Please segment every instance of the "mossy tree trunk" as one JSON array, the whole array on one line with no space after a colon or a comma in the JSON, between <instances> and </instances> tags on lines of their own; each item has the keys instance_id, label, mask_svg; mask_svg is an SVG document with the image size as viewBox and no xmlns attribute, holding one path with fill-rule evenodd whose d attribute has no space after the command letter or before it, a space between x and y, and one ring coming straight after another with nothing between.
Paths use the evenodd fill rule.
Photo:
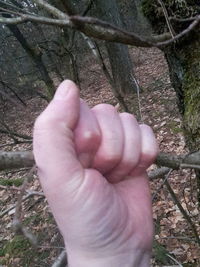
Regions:
<instances>
[{"instance_id":1,"label":"mossy tree trunk","mask_svg":"<svg viewBox=\"0 0 200 267\"><path fill-rule=\"evenodd\" d=\"M179 109L183 117L183 123L185 138L190 151L195 151L200 150L200 29L198 31L191 33L189 37L185 41L170 47L165 51L165 56L168 63L170 76L172 84L177 94L178 104ZM198 171L197 175L197 179L199 190L200 188L200 174Z\"/></svg>"}]
</instances>

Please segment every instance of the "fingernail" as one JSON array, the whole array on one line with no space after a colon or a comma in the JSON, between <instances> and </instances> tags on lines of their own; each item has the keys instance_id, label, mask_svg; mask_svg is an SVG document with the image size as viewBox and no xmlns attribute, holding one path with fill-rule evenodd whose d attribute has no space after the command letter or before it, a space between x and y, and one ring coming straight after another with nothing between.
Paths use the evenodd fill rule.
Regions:
<instances>
[{"instance_id":1,"label":"fingernail","mask_svg":"<svg viewBox=\"0 0 200 267\"><path fill-rule=\"evenodd\" d=\"M66 81L62 83L61 83L57 90L56 91L54 97L55 100L66 100L68 96L69 90L70 92L70 88L69 83L68 85Z\"/></svg>"}]
</instances>

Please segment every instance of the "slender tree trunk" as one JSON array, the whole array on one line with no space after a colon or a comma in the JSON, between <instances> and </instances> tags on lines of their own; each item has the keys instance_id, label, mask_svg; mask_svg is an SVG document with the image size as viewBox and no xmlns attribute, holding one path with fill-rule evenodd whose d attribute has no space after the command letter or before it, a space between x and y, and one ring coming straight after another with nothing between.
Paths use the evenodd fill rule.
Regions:
<instances>
[{"instance_id":1,"label":"slender tree trunk","mask_svg":"<svg viewBox=\"0 0 200 267\"><path fill-rule=\"evenodd\" d=\"M133 74L133 68L131 59L127 45L120 44L108 42L105 44L108 52L108 55L112 72L113 79L115 87L115 89L123 95L127 93L134 92L136 91L136 85L132 76ZM95 2L96 6L96 11L99 17L119 27L123 27L123 23L122 23L120 15L119 8L115 0L105 1L98 0Z\"/></svg>"},{"instance_id":2,"label":"slender tree trunk","mask_svg":"<svg viewBox=\"0 0 200 267\"><path fill-rule=\"evenodd\" d=\"M7 26L12 33L19 42L28 55L34 63L38 69L47 87L48 98L51 99L53 96L55 92L55 87L53 81L49 75L48 70L47 70L45 65L42 60L42 55L39 50L38 52L36 49L31 48L22 33L16 25L7 25Z\"/></svg>"}]
</instances>

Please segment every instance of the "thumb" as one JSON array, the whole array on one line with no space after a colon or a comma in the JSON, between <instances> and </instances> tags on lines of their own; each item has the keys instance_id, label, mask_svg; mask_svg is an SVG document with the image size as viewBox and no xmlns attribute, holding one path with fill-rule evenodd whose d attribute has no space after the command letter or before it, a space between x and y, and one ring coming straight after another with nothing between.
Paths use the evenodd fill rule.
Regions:
<instances>
[{"instance_id":1,"label":"thumb","mask_svg":"<svg viewBox=\"0 0 200 267\"><path fill-rule=\"evenodd\" d=\"M61 200L63 198L63 194L66 193L67 187L69 184L74 192L76 186L81 182L83 175L83 170L77 158L74 146L73 136L73 132L79 117L79 110L80 106L79 91L75 84L71 81L67 80L63 82L58 88L53 99L47 107L37 119L34 126L33 141L33 149L36 163L38 167L38 171L43 189L47 197L50 198L55 197L55 193ZM51 199L49 199L50 203Z\"/></svg>"}]
</instances>

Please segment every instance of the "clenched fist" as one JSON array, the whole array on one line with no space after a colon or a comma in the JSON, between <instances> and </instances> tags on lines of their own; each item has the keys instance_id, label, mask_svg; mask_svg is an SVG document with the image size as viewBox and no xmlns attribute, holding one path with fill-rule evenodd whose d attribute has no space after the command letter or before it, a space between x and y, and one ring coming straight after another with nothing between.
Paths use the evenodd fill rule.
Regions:
<instances>
[{"instance_id":1,"label":"clenched fist","mask_svg":"<svg viewBox=\"0 0 200 267\"><path fill-rule=\"evenodd\" d=\"M152 244L153 233L151 200L146 170L155 159L158 150L155 138L151 128L146 125L139 125L133 115L126 113L118 113L113 106L106 104L101 104L90 109L86 103L79 98L79 91L74 83L67 80L59 86L52 101L37 119L34 128L34 154L42 187L64 239L68 256L68 263L70 267L119 267L144 267L149 266Z\"/></svg>"}]
</instances>

